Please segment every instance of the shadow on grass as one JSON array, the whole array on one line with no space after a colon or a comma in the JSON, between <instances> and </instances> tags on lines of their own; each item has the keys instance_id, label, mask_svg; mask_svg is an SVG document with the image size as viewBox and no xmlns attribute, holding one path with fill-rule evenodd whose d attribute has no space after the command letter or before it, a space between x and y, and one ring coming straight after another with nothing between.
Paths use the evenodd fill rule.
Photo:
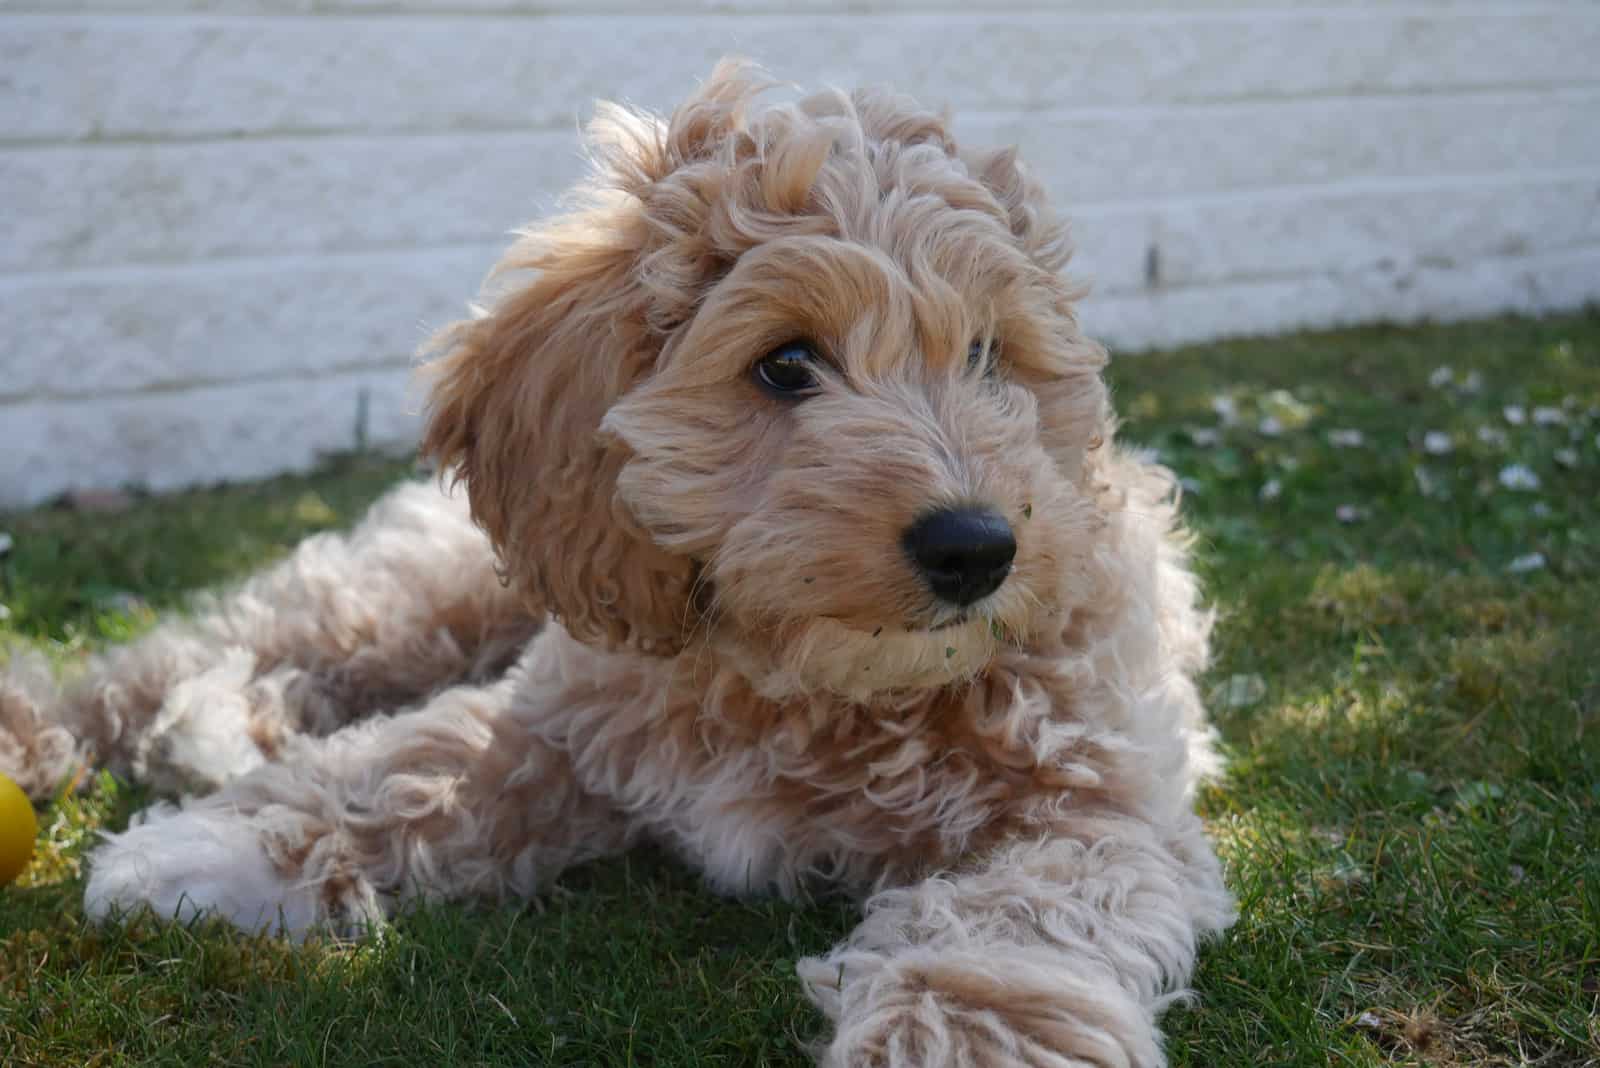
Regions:
<instances>
[{"instance_id":1,"label":"shadow on grass","mask_svg":"<svg viewBox=\"0 0 1600 1068\"><path fill-rule=\"evenodd\" d=\"M649 848L574 871L535 903L520 907L431 906L408 910L383 932L356 942L318 941L296 946L275 938L242 935L221 923L173 924L147 916L104 930L86 927L49 887L30 925L0 940L0 1026L25 1039L26 1064L81 1064L84 1049L114 1048L123 1063L331 1064L772 1065L805 1063L803 1048L817 1036L821 1021L801 999L793 970L798 957L823 951L851 927L854 910L842 904L737 903L708 897L695 874ZM121 991L138 992L129 1005Z\"/></svg>"}]
</instances>

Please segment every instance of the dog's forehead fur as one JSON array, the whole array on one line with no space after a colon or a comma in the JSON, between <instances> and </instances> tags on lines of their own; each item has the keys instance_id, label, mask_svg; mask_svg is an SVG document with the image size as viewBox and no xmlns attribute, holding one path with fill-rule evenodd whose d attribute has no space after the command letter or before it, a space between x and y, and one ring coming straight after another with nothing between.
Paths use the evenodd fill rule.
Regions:
<instances>
[{"instance_id":1,"label":"dog's forehead fur","mask_svg":"<svg viewBox=\"0 0 1600 1068\"><path fill-rule=\"evenodd\" d=\"M657 370L695 380L741 372L769 348L798 338L813 342L826 360L856 382L888 375L963 369L972 344L1004 344L1012 332L1019 336L1007 349L1012 362L1032 362L1047 372L1053 355L1034 342L1026 320L1040 315L1041 294L1049 290L1032 282L1027 271L975 270L982 253L946 268L922 256L899 260L877 247L831 237L780 237L748 251L711 289L689 324L666 343ZM927 245L958 244L946 235L928 240Z\"/></svg>"},{"instance_id":2,"label":"dog's forehead fur","mask_svg":"<svg viewBox=\"0 0 1600 1068\"><path fill-rule=\"evenodd\" d=\"M667 337L662 361L703 356L706 339L674 329L697 316L725 333L757 318L776 342L796 333L813 335L841 361L917 357L934 365L961 362L971 341L997 331L997 319L1069 313L1074 291L1058 275L1069 251L1065 227L1048 214L1011 151L962 154L939 116L888 92L826 93L747 115L764 83L743 69L722 74L666 122L608 108L600 118L606 170L634 203L649 236L639 264L639 279L654 296L650 316ZM849 345L874 331L899 344Z\"/></svg>"}]
</instances>

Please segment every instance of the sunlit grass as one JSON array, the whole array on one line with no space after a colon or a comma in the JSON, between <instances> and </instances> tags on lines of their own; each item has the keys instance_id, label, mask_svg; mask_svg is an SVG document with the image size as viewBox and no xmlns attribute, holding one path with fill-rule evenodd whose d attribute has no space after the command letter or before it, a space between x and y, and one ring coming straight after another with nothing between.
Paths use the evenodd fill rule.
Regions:
<instances>
[{"instance_id":1,"label":"sunlit grass","mask_svg":"<svg viewBox=\"0 0 1600 1068\"><path fill-rule=\"evenodd\" d=\"M1509 319L1444 328L1378 328L1217 345L1118 361L1113 374L1126 437L1154 448L1186 480L1185 508L1200 537L1198 562L1219 612L1215 663L1204 682L1231 764L1200 799L1242 907L1239 925L1202 956L1197 1003L1169 1013L1170 1054L1177 1065L1600 1065L1600 434L1600 313L1534 321ZM178 927L142 920L121 931L83 925L79 860L98 826L119 827L145 798L102 776L42 812L39 857L19 885L0 892L0 1063L61 1065L146 1063L323 1064L799 1065L819 1023L800 997L792 963L849 930L849 907L730 903L709 897L690 873L650 850L578 870L530 908L421 910L364 943L294 946L210 926ZM408 465L352 459L320 474L150 501L112 518L48 510L0 520L16 540L0 632L69 665L91 648L132 636L195 589L226 581L285 552L300 536L345 525Z\"/></svg>"}]
</instances>

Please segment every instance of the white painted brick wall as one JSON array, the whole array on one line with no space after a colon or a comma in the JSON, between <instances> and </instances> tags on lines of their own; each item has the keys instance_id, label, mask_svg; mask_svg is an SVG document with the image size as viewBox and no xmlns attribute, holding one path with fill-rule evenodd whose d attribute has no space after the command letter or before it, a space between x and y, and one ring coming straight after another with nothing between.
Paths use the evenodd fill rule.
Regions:
<instances>
[{"instance_id":1,"label":"white painted brick wall","mask_svg":"<svg viewBox=\"0 0 1600 1068\"><path fill-rule=\"evenodd\" d=\"M415 343L461 308L513 226L543 212L581 168L576 129L596 96L667 107L723 53L740 52L803 84L885 82L954 109L965 140L1020 143L1077 225L1077 271L1095 284L1085 315L1091 329L1122 349L1313 325L1569 308L1600 297L1600 6L1584 0L1007 0L371 0L0 0L0 507L27 505L69 488L137 483L159 489L301 467L356 441L359 408L367 441L403 446L417 429L407 370Z\"/></svg>"}]
</instances>

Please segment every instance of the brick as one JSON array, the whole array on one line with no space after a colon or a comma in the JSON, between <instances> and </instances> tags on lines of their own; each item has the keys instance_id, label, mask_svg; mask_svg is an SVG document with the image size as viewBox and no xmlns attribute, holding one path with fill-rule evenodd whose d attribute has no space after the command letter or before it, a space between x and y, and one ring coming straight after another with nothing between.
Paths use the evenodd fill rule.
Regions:
<instances>
[{"instance_id":1,"label":"brick","mask_svg":"<svg viewBox=\"0 0 1600 1068\"><path fill-rule=\"evenodd\" d=\"M960 111L1156 104L1290 96L1560 85L1593 80L1593 56L1600 51L1600 10L1570 9L1512 15L1506 12L1435 17L1374 11L1308 12L1273 18L1225 11L1152 20L1145 14L1085 17L1074 13L900 15L857 14L826 20L755 14L662 18L574 16L463 19L441 34L435 18L139 19L47 18L0 22L0 110L11 136L41 140L261 134L274 132L424 130L570 125L597 98L619 98L667 108L728 52L764 58L781 78L846 86L890 80L901 90Z\"/></svg>"},{"instance_id":2,"label":"brick","mask_svg":"<svg viewBox=\"0 0 1600 1068\"><path fill-rule=\"evenodd\" d=\"M1073 215L1073 232L1080 246L1071 270L1087 275L1100 293L1370 270L1404 271L1419 265L1452 266L1487 257L1525 255L1600 244L1600 170L1575 173L1504 175L1493 178L1373 182L1272 192L1177 198L1147 204L1081 209ZM1150 249L1156 253L1156 279L1147 278Z\"/></svg>"},{"instance_id":3,"label":"brick","mask_svg":"<svg viewBox=\"0 0 1600 1068\"><path fill-rule=\"evenodd\" d=\"M367 442L375 447L404 448L416 438L420 402L405 370L396 370L91 399L0 406L7 441L0 451L0 508L28 507L68 489L100 489L136 486L158 491L217 481L255 478L287 470L308 470L321 455L355 446L357 413L365 392L368 417Z\"/></svg>"},{"instance_id":4,"label":"brick","mask_svg":"<svg viewBox=\"0 0 1600 1068\"><path fill-rule=\"evenodd\" d=\"M156 388L184 388L237 380L275 378L378 365L405 367L429 330L460 316L501 249L486 245L480 248L211 264L198 268L123 270L0 282L0 320L10 336L27 341L0 358L0 402L29 396L78 397Z\"/></svg>"},{"instance_id":5,"label":"brick","mask_svg":"<svg viewBox=\"0 0 1600 1068\"><path fill-rule=\"evenodd\" d=\"M0 12L219 12L256 14L311 10L322 14L420 12L447 14L511 13L537 15L602 12L637 15L781 12L798 13L960 13L972 10L972 0L0 0ZM1266 15L1329 7L1328 0L1009 0L1006 9L1028 13L1123 14L1133 11L1165 15L1243 11ZM1481 0L1414 0L1408 8L1443 15L1455 12L1479 13L1488 6ZM1514 13L1581 7L1594 0L1504 0L1494 9ZM1395 4L1395 0L1343 0L1343 8L1382 10Z\"/></svg>"},{"instance_id":6,"label":"brick","mask_svg":"<svg viewBox=\"0 0 1600 1068\"><path fill-rule=\"evenodd\" d=\"M1600 89L1344 100L1296 100L1149 111L956 117L958 134L975 144L1019 144L1025 157L1069 208L1104 201L1240 191L1373 179L1506 174L1532 170L1578 169L1600 165Z\"/></svg>"},{"instance_id":7,"label":"brick","mask_svg":"<svg viewBox=\"0 0 1600 1068\"><path fill-rule=\"evenodd\" d=\"M0 203L25 206L14 218L10 238L0 245L0 269L19 270L143 263L180 263L211 258L496 242L515 226L551 211L558 194L584 171L575 133L449 135L390 138L309 138L196 145L106 145L97 147L0 152Z\"/></svg>"},{"instance_id":8,"label":"brick","mask_svg":"<svg viewBox=\"0 0 1600 1068\"><path fill-rule=\"evenodd\" d=\"M1600 247L1533 256L1494 257L1451 267L1420 266L1403 271L1374 270L1197 287L1092 299L1083 310L1086 331L1126 353L1230 336L1260 335L1307 328L1323 328L1377 321L1404 323L1436 319L1450 320L1511 312L1532 314L1575 309L1594 299L1594 280L1600 277Z\"/></svg>"},{"instance_id":9,"label":"brick","mask_svg":"<svg viewBox=\"0 0 1600 1068\"><path fill-rule=\"evenodd\" d=\"M195 13L267 14L306 13L316 10L331 10L328 0L0 0L0 14L11 12L61 14L71 13L82 14L165 14L178 12ZM455 0L443 0L447 5Z\"/></svg>"}]
</instances>

